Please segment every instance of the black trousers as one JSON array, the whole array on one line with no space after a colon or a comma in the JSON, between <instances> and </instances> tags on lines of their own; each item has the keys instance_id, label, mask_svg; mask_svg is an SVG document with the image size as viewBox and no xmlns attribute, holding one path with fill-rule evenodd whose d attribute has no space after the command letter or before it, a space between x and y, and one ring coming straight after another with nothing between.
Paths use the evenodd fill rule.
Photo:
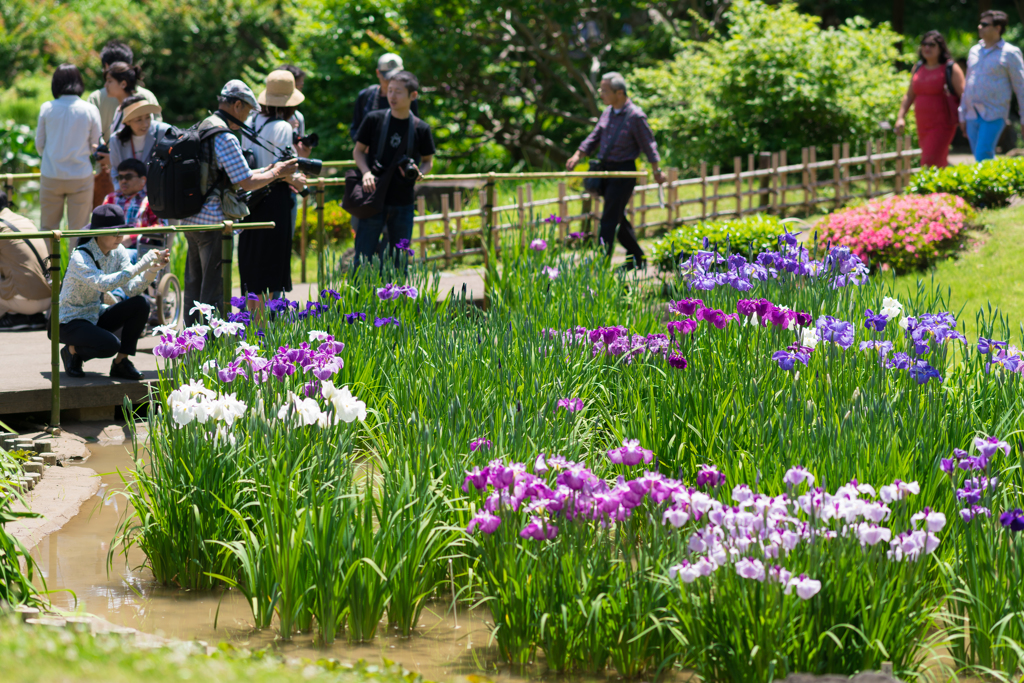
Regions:
<instances>
[{"instance_id":1,"label":"black trousers","mask_svg":"<svg viewBox=\"0 0 1024 683\"><path fill-rule=\"evenodd\" d=\"M138 341L144 331L149 318L150 308L148 301L142 296L136 296L119 302L102 313L95 325L88 321L80 319L61 324L59 328L59 339L61 343L74 346L76 354L84 361L95 358L113 357L119 352L128 355L135 355ZM123 330L120 340L112 333L119 329Z\"/></svg>"},{"instance_id":2,"label":"black trousers","mask_svg":"<svg viewBox=\"0 0 1024 683\"><path fill-rule=\"evenodd\" d=\"M644 260L644 253L638 243L633 227L626 216L626 209L636 184L636 178L614 178L604 180L603 185L604 206L600 222L600 236L609 256L614 252L615 236L636 264ZM627 162L603 162L602 169L609 171L636 171L636 161Z\"/></svg>"}]
</instances>

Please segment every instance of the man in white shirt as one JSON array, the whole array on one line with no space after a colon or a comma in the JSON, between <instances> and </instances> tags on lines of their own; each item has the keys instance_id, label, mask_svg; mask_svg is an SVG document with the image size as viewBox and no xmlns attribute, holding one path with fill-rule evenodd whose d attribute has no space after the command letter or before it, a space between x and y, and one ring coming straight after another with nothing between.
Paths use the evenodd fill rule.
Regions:
<instances>
[{"instance_id":1,"label":"man in white shirt","mask_svg":"<svg viewBox=\"0 0 1024 683\"><path fill-rule=\"evenodd\" d=\"M994 158L998 139L1009 118L1011 96L1016 93L1018 101L1024 105L1024 58L1020 49L1002 40L1002 35L1007 26L1008 18L1005 12L990 10L982 13L978 27L980 42L970 49L967 64L966 85L960 102L959 115L961 129L968 138L976 160L981 161Z\"/></svg>"}]
</instances>

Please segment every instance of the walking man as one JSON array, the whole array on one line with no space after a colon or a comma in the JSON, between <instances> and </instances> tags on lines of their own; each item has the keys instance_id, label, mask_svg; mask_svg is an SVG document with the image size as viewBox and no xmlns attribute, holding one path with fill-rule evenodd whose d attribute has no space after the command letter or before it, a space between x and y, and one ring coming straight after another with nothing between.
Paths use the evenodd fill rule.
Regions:
<instances>
[{"instance_id":1,"label":"walking man","mask_svg":"<svg viewBox=\"0 0 1024 683\"><path fill-rule=\"evenodd\" d=\"M1017 95L1018 103L1024 103L1024 61L1021 50L1002 39L1008 20L1007 13L990 9L982 13L978 27L979 43L972 47L968 55L966 85L959 107L959 119L962 132L968 137L976 161L994 158L998 139L1008 120L1012 93Z\"/></svg>"},{"instance_id":2,"label":"walking man","mask_svg":"<svg viewBox=\"0 0 1024 683\"><path fill-rule=\"evenodd\" d=\"M629 99L625 78L618 71L603 74L599 90L601 99L607 106L596 126L566 163L567 170L571 171L583 157L595 151L602 171L636 171L636 158L643 152L651 165L656 182L660 184L666 181L659 167L660 159L654 137L643 111ZM611 257L616 236L627 252L626 269L642 268L646 264L644 253L637 241L633 227L627 219L625 211L636 183L636 178L609 178L601 181L601 194L605 200L600 226L600 238Z\"/></svg>"}]
</instances>

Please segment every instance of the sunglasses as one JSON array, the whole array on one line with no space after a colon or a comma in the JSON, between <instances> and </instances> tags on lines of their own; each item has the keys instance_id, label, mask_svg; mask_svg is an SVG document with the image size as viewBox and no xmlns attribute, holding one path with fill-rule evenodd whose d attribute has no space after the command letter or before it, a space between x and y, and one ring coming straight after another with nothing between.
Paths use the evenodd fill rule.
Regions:
<instances>
[{"instance_id":1,"label":"sunglasses","mask_svg":"<svg viewBox=\"0 0 1024 683\"><path fill-rule=\"evenodd\" d=\"M921 47L937 47L937 43L933 42L923 42L922 44L921 42Z\"/></svg>"},{"instance_id":2,"label":"sunglasses","mask_svg":"<svg viewBox=\"0 0 1024 683\"><path fill-rule=\"evenodd\" d=\"M135 174L120 174L116 176L117 182L124 182L131 181L135 179L139 178L139 176Z\"/></svg>"},{"instance_id":3,"label":"sunglasses","mask_svg":"<svg viewBox=\"0 0 1024 683\"><path fill-rule=\"evenodd\" d=\"M979 25L980 28L986 28L993 25L991 22L980 22Z\"/></svg>"}]
</instances>

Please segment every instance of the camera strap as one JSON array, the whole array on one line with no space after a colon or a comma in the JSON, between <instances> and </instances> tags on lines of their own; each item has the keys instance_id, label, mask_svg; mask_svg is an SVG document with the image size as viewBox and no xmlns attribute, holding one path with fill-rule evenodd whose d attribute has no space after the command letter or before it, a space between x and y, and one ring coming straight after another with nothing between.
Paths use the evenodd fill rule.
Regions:
<instances>
[{"instance_id":1,"label":"camera strap","mask_svg":"<svg viewBox=\"0 0 1024 683\"><path fill-rule=\"evenodd\" d=\"M389 108L385 113L382 123L374 156L376 164L380 165L382 160L391 118L391 112ZM415 116L410 110L409 127L406 138L407 140L407 151L406 156L413 159L415 130Z\"/></svg>"},{"instance_id":2,"label":"camera strap","mask_svg":"<svg viewBox=\"0 0 1024 683\"><path fill-rule=\"evenodd\" d=\"M249 141L270 153L277 156L286 151L280 148L274 149L264 144L259 138L259 131L255 130L229 113L219 109L213 113L223 120L227 122L233 123L238 126L240 131Z\"/></svg>"}]
</instances>

